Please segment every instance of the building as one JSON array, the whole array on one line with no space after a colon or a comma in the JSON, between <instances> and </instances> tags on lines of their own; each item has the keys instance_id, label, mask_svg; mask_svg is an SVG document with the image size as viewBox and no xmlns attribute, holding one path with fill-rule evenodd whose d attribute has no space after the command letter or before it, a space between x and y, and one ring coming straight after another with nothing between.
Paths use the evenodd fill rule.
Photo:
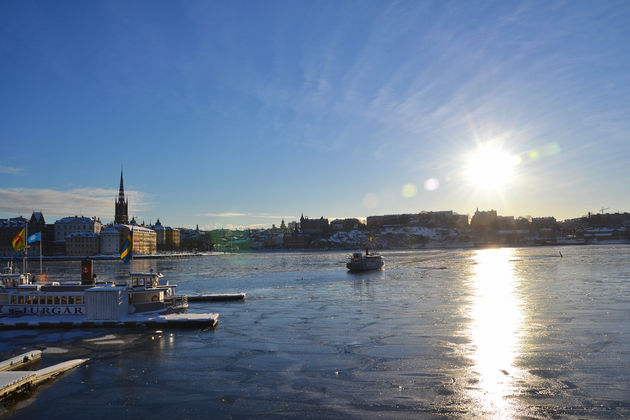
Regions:
<instances>
[{"instance_id":1,"label":"building","mask_svg":"<svg viewBox=\"0 0 630 420\"><path fill-rule=\"evenodd\" d=\"M166 230L164 226L163 226L158 218L157 222L152 226L151 227L156 233L156 242L158 247L163 247L165 243Z\"/></svg>"},{"instance_id":2,"label":"building","mask_svg":"<svg viewBox=\"0 0 630 420\"><path fill-rule=\"evenodd\" d=\"M49 249L53 239L51 233L50 225L46 225L42 212L33 212L30 220L21 216L16 218L0 219L0 256L16 257L18 256L21 258L23 251L17 252L12 248L12 239L27 225L27 233L29 236L36 233L41 232L41 241L29 244L28 255L39 255L40 251L40 247L43 242L43 254L48 255Z\"/></svg>"},{"instance_id":3,"label":"building","mask_svg":"<svg viewBox=\"0 0 630 420\"><path fill-rule=\"evenodd\" d=\"M365 226L361 223L359 219L355 218L348 218L344 219L337 219L330 222L330 226L331 230L336 231L344 231L348 232L353 230L357 230Z\"/></svg>"},{"instance_id":4,"label":"building","mask_svg":"<svg viewBox=\"0 0 630 420\"><path fill-rule=\"evenodd\" d=\"M471 219L471 227L475 244L481 244L498 241L498 234L501 224L505 225L510 222L504 219L499 219L496 210L480 211L477 209Z\"/></svg>"},{"instance_id":5,"label":"building","mask_svg":"<svg viewBox=\"0 0 630 420\"><path fill-rule=\"evenodd\" d=\"M115 203L115 213L114 224L122 224L124 225L129 223L128 212L128 201L125 197L124 193L123 178L123 173L121 169L120 185L118 197Z\"/></svg>"},{"instance_id":6,"label":"building","mask_svg":"<svg viewBox=\"0 0 630 420\"><path fill-rule=\"evenodd\" d=\"M12 240L25 226L28 222L26 218L21 216L13 218L5 219L0 219L0 256L9 256L11 257L16 256L22 257L23 253L22 251L18 252L15 251L12 245Z\"/></svg>"},{"instance_id":7,"label":"building","mask_svg":"<svg viewBox=\"0 0 630 420\"><path fill-rule=\"evenodd\" d=\"M75 216L73 217L67 217L60 219L55 222L55 241L65 241L67 236L76 233L94 233L99 234L102 227L101 221L96 218L92 218Z\"/></svg>"},{"instance_id":8,"label":"building","mask_svg":"<svg viewBox=\"0 0 630 420\"><path fill-rule=\"evenodd\" d=\"M167 226L165 232L165 245L166 249L179 249L180 247L181 236L179 230Z\"/></svg>"},{"instance_id":9,"label":"building","mask_svg":"<svg viewBox=\"0 0 630 420\"><path fill-rule=\"evenodd\" d=\"M319 219L310 219L306 218L302 215L300 220L300 224L301 232L307 235L320 236L328 232L329 228L329 220L322 217Z\"/></svg>"},{"instance_id":10,"label":"building","mask_svg":"<svg viewBox=\"0 0 630 420\"><path fill-rule=\"evenodd\" d=\"M99 254L100 250L100 239L98 234L93 232L77 232L67 236L65 241L66 247L66 255L71 256L90 256Z\"/></svg>"},{"instance_id":11,"label":"building","mask_svg":"<svg viewBox=\"0 0 630 420\"><path fill-rule=\"evenodd\" d=\"M100 253L107 255L119 254L121 245L122 244L120 231L110 226L105 229L101 230L100 235Z\"/></svg>"},{"instance_id":12,"label":"building","mask_svg":"<svg viewBox=\"0 0 630 420\"><path fill-rule=\"evenodd\" d=\"M157 252L156 232L150 228L139 226L116 224L111 227L119 232L119 243L118 252L120 252L120 248L131 230L133 229L133 253L138 254L152 255ZM109 251L112 248L108 248Z\"/></svg>"},{"instance_id":13,"label":"building","mask_svg":"<svg viewBox=\"0 0 630 420\"><path fill-rule=\"evenodd\" d=\"M156 240L158 249L163 250L172 250L179 249L180 247L181 238L180 231L167 226L166 227L162 225L159 218L156 223L151 227L156 233Z\"/></svg>"}]
</instances>

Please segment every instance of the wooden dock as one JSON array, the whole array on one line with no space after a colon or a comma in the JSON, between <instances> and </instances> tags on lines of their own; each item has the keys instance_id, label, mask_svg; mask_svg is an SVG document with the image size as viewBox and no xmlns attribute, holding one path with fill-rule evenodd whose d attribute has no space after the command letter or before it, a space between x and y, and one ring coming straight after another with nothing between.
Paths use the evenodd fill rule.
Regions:
<instances>
[{"instance_id":1,"label":"wooden dock","mask_svg":"<svg viewBox=\"0 0 630 420\"><path fill-rule=\"evenodd\" d=\"M28 352L4 361L0 362L0 372L17 369L33 362L41 359L42 351L38 350L35 350Z\"/></svg>"},{"instance_id":2,"label":"wooden dock","mask_svg":"<svg viewBox=\"0 0 630 420\"><path fill-rule=\"evenodd\" d=\"M15 394L31 390L34 386L51 379L68 371L84 363L90 359L75 359L34 371L4 371L0 372L0 400L10 397ZM24 366L24 364L28 363L41 357L41 351L33 351L4 361L0 362L0 366L11 369Z\"/></svg>"},{"instance_id":3,"label":"wooden dock","mask_svg":"<svg viewBox=\"0 0 630 420\"><path fill-rule=\"evenodd\" d=\"M88 320L84 317L72 316L52 316L48 317L34 316L25 316L13 318L0 318L0 329L22 329L45 328L95 328L99 327L114 328L156 327L165 328L171 327L184 328L212 328L217 325L219 314L215 313L196 314L187 313L183 314L149 315L130 315L121 319L113 320Z\"/></svg>"},{"instance_id":4,"label":"wooden dock","mask_svg":"<svg viewBox=\"0 0 630 420\"><path fill-rule=\"evenodd\" d=\"M244 301L246 297L246 292L239 292L241 293L221 294L208 294L192 295L188 295L187 298L189 302L210 302L233 301Z\"/></svg>"}]
</instances>

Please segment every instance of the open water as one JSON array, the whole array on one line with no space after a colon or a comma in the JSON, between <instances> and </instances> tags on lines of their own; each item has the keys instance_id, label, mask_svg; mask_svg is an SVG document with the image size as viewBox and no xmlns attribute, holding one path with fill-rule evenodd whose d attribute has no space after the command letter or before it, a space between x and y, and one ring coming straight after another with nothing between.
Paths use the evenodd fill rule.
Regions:
<instances>
[{"instance_id":1,"label":"open water","mask_svg":"<svg viewBox=\"0 0 630 420\"><path fill-rule=\"evenodd\" d=\"M21 399L3 404L0 416L19 418L158 418L183 419L242 417L348 418L630 418L630 246L589 246L469 250L434 250L383 252L386 263L384 271L359 274L348 273L343 265L348 252L257 253L174 259L133 261L132 270L161 270L184 294L246 291L245 303L191 303L191 312L220 312L219 325L215 330L41 330L0 332L0 354L8 356L33 348L45 348L42 367L81 356L91 361ZM99 278L123 278L130 268L117 261L94 262ZM45 264L52 277L79 278L79 262L55 262Z\"/></svg>"}]
</instances>

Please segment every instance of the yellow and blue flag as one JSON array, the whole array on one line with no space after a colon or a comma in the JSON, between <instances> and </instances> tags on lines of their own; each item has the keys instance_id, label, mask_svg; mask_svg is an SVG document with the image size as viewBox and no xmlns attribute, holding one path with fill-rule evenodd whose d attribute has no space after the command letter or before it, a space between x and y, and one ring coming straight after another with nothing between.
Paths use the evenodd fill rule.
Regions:
<instances>
[{"instance_id":1,"label":"yellow and blue flag","mask_svg":"<svg viewBox=\"0 0 630 420\"><path fill-rule=\"evenodd\" d=\"M131 260L132 256L133 244L133 231L130 231L121 248L121 252L120 256L121 260L125 263L127 263Z\"/></svg>"}]
</instances>

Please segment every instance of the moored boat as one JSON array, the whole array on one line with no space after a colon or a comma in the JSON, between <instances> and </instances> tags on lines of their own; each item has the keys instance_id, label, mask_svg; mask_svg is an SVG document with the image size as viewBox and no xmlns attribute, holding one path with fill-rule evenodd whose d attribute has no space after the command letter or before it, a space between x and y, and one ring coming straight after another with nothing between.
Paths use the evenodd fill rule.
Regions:
<instances>
[{"instance_id":1,"label":"moored boat","mask_svg":"<svg viewBox=\"0 0 630 420\"><path fill-rule=\"evenodd\" d=\"M0 274L0 327L10 319L18 318L30 322L34 320L45 320L49 325L52 321L77 323L99 321L141 322L157 317L163 319L171 314L180 314L185 312L188 307L187 297L175 294L176 285L171 285L168 281L164 281L161 273L150 272L146 273L130 273L130 277L126 281L97 283L94 277L89 281L49 282L32 282L28 275L11 272ZM210 314L216 319L216 314Z\"/></svg>"}]
</instances>

